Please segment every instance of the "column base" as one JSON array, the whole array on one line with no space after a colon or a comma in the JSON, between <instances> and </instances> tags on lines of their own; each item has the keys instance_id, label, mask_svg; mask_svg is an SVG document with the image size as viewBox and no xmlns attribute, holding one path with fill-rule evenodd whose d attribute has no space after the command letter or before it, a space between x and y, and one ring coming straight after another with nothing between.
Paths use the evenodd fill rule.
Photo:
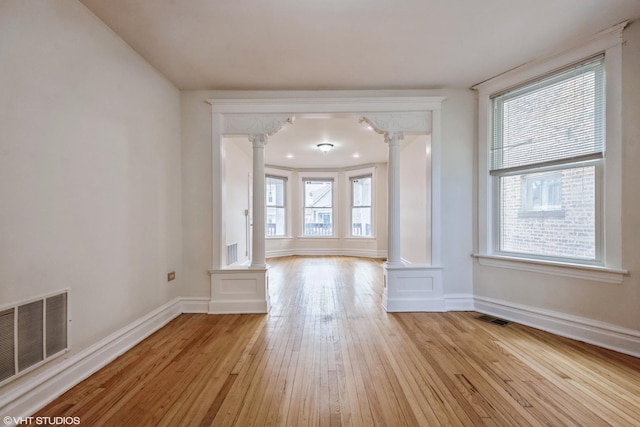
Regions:
<instances>
[{"instance_id":1,"label":"column base","mask_svg":"<svg viewBox=\"0 0 640 427\"><path fill-rule=\"evenodd\" d=\"M443 292L442 273L442 267L411 265L383 264L384 278L384 283L382 303L384 309L388 312L446 312L446 306Z\"/></svg>"},{"instance_id":2,"label":"column base","mask_svg":"<svg viewBox=\"0 0 640 427\"><path fill-rule=\"evenodd\" d=\"M211 278L211 298L208 310L208 314L233 314L266 313L270 310L269 285L269 266L261 268L249 267L240 267L232 269L210 270Z\"/></svg>"}]
</instances>

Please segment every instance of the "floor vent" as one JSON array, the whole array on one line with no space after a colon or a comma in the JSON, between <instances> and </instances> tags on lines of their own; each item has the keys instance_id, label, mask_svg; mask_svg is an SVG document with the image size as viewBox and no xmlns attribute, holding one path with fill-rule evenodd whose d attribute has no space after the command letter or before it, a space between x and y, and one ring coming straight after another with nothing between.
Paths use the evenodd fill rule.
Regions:
<instances>
[{"instance_id":1,"label":"floor vent","mask_svg":"<svg viewBox=\"0 0 640 427\"><path fill-rule=\"evenodd\" d=\"M513 322L509 321L491 316L486 314L478 317L478 319L487 322L501 326L505 327L512 323Z\"/></svg>"},{"instance_id":2,"label":"floor vent","mask_svg":"<svg viewBox=\"0 0 640 427\"><path fill-rule=\"evenodd\" d=\"M68 342L67 325L68 320L67 299L67 291L7 307L0 310L0 384L7 382L14 377L43 363L67 349Z\"/></svg>"},{"instance_id":3,"label":"floor vent","mask_svg":"<svg viewBox=\"0 0 640 427\"><path fill-rule=\"evenodd\" d=\"M227 265L235 264L238 260L238 247L237 243L232 243L234 244L227 245Z\"/></svg>"}]
</instances>

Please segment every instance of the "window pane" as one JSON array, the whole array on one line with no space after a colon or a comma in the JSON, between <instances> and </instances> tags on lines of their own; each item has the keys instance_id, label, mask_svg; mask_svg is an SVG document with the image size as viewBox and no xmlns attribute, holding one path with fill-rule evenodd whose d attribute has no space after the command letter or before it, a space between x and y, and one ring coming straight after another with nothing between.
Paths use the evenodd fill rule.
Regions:
<instances>
[{"instance_id":1,"label":"window pane","mask_svg":"<svg viewBox=\"0 0 640 427\"><path fill-rule=\"evenodd\" d=\"M266 201L266 236L286 236L286 227L285 192L285 185L286 179L282 178L267 176L266 179L266 193L265 197Z\"/></svg>"},{"instance_id":2,"label":"window pane","mask_svg":"<svg viewBox=\"0 0 640 427\"><path fill-rule=\"evenodd\" d=\"M352 235L356 236L371 237L371 207L353 207L352 210Z\"/></svg>"},{"instance_id":3,"label":"window pane","mask_svg":"<svg viewBox=\"0 0 640 427\"><path fill-rule=\"evenodd\" d=\"M596 258L595 193L595 166L562 169L559 171L508 176L500 177L501 220L500 237L500 250L506 252L524 253L545 256L592 260Z\"/></svg>"},{"instance_id":4,"label":"window pane","mask_svg":"<svg viewBox=\"0 0 640 427\"><path fill-rule=\"evenodd\" d=\"M495 115L492 169L497 170L588 155L601 152L603 147L604 133L603 97L604 93L603 76L603 58L600 57L533 83L494 98Z\"/></svg>"},{"instance_id":5,"label":"window pane","mask_svg":"<svg viewBox=\"0 0 640 427\"><path fill-rule=\"evenodd\" d=\"M267 236L285 236L285 208L281 207L267 207L266 212L267 217L266 232Z\"/></svg>"},{"instance_id":6,"label":"window pane","mask_svg":"<svg viewBox=\"0 0 640 427\"><path fill-rule=\"evenodd\" d=\"M266 206L285 206L285 180L280 178L272 177L266 177Z\"/></svg>"},{"instance_id":7,"label":"window pane","mask_svg":"<svg viewBox=\"0 0 640 427\"><path fill-rule=\"evenodd\" d=\"M353 207L362 206L371 206L371 177L362 177L364 178L352 179L352 199Z\"/></svg>"},{"instance_id":8,"label":"window pane","mask_svg":"<svg viewBox=\"0 0 640 427\"><path fill-rule=\"evenodd\" d=\"M305 227L304 234L307 236L328 236L333 234L332 229L332 208L305 208Z\"/></svg>"},{"instance_id":9,"label":"window pane","mask_svg":"<svg viewBox=\"0 0 640 427\"><path fill-rule=\"evenodd\" d=\"M304 181L304 196L305 200L304 219L304 236L329 236L333 235L332 188L333 182L329 180L316 180L312 181Z\"/></svg>"}]
</instances>

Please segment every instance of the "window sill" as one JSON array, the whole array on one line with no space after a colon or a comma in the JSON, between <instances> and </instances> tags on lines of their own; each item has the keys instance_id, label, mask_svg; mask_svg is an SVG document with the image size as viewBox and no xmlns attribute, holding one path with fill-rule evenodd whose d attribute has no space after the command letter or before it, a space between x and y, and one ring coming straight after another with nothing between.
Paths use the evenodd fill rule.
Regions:
<instances>
[{"instance_id":1,"label":"window sill","mask_svg":"<svg viewBox=\"0 0 640 427\"><path fill-rule=\"evenodd\" d=\"M372 236L348 236L343 238L345 240L376 240L376 237Z\"/></svg>"},{"instance_id":2,"label":"window sill","mask_svg":"<svg viewBox=\"0 0 640 427\"><path fill-rule=\"evenodd\" d=\"M293 238L292 236L265 236L265 239L268 240L289 240Z\"/></svg>"},{"instance_id":3,"label":"window sill","mask_svg":"<svg viewBox=\"0 0 640 427\"><path fill-rule=\"evenodd\" d=\"M481 254L472 254L482 266L486 266L504 268L569 277L618 284L622 283L624 276L628 274L628 270L603 267L575 264L513 257Z\"/></svg>"},{"instance_id":4,"label":"window sill","mask_svg":"<svg viewBox=\"0 0 640 427\"><path fill-rule=\"evenodd\" d=\"M339 239L339 237L337 236L299 236L298 239L307 239L311 240L324 239Z\"/></svg>"}]
</instances>

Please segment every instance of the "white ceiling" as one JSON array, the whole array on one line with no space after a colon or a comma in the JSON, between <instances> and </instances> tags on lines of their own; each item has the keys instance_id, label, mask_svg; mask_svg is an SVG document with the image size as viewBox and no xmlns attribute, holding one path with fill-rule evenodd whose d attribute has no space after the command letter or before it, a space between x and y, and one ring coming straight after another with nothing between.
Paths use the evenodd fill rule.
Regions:
<instances>
[{"instance_id":1,"label":"white ceiling","mask_svg":"<svg viewBox=\"0 0 640 427\"><path fill-rule=\"evenodd\" d=\"M296 117L294 123L285 125L282 130L269 138L265 151L265 164L270 165L291 168L309 169L318 168L347 168L359 165L386 162L388 148L383 136L375 132L365 123L360 123L354 115L334 118L314 117ZM235 143L241 150L251 156L252 147L247 137L228 138ZM323 153L318 149L317 145L324 142L332 143L334 147L327 153ZM413 141L418 135L406 135L401 142L401 148Z\"/></svg>"},{"instance_id":2,"label":"white ceiling","mask_svg":"<svg viewBox=\"0 0 640 427\"><path fill-rule=\"evenodd\" d=\"M640 0L297 0L79 0L180 89L259 90L387 89L468 88L498 74L569 45L623 21L640 17ZM319 160L310 154L321 138L335 140L336 148L321 160L334 167L345 166L354 160L351 156L356 151L362 156L362 163L370 163L386 155L386 147L378 134L375 144L365 145L371 139L357 121L302 120L271 138L267 151L267 163L283 164L282 155L294 153L295 167L320 167Z\"/></svg>"}]
</instances>

